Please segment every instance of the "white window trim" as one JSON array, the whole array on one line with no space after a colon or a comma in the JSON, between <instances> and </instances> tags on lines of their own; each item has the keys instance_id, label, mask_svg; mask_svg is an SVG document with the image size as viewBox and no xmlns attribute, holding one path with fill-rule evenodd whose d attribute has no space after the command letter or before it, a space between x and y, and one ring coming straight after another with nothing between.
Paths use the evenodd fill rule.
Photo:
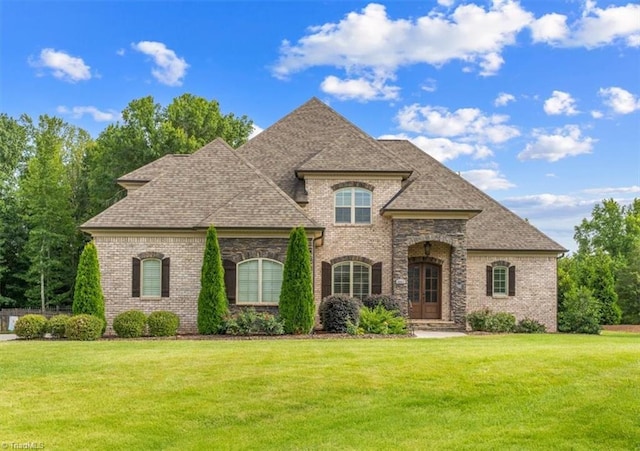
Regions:
<instances>
[{"instance_id":1,"label":"white window trim","mask_svg":"<svg viewBox=\"0 0 640 451\"><path fill-rule=\"evenodd\" d=\"M236 305L258 305L277 306L280 302L262 302L262 262L267 261L274 262L278 264L284 269L283 263L276 260L271 259L267 258L250 258L237 263L236 266ZM239 296L240 288L240 283L239 279L240 275L240 265L244 263L250 262L251 261L258 261L258 302L245 301L241 301Z\"/></svg>"},{"instance_id":2,"label":"white window trim","mask_svg":"<svg viewBox=\"0 0 640 451\"><path fill-rule=\"evenodd\" d=\"M331 291L332 295L335 295L335 268L339 266L343 266L349 263L349 296L354 298L353 289L353 269L355 264L367 267L368 271L369 279L368 290L366 296L371 296L372 276L372 265L363 262L357 261L344 261L332 265L331 282Z\"/></svg>"},{"instance_id":3,"label":"white window trim","mask_svg":"<svg viewBox=\"0 0 640 451\"><path fill-rule=\"evenodd\" d=\"M152 258L154 257L150 258L140 259L140 298L149 299L157 299L161 298L162 294L162 260L158 258ZM160 278L159 276L160 284L160 289L158 295L148 295L144 294L144 272L145 262L154 260L152 261L158 261L160 265Z\"/></svg>"},{"instance_id":4,"label":"white window trim","mask_svg":"<svg viewBox=\"0 0 640 451\"><path fill-rule=\"evenodd\" d=\"M507 298L509 293L509 268L503 265L499 265L492 268L492 296L496 298ZM495 273L496 269L503 269L505 274L505 289L504 293L498 292L495 291Z\"/></svg>"},{"instance_id":5,"label":"white window trim","mask_svg":"<svg viewBox=\"0 0 640 451\"><path fill-rule=\"evenodd\" d=\"M367 189L360 187L345 187L335 191L334 196L334 208L333 212L334 220L334 224L339 225L346 225L367 226L373 224L373 192ZM368 206L359 206L356 208L369 208L370 213L369 216L369 222L356 222L355 218L356 206L355 193L357 189L369 193L369 197L370 201ZM337 197L339 192L351 191L350 217L350 222L337 222L336 208L348 208L345 206L341 207L337 206Z\"/></svg>"}]
</instances>

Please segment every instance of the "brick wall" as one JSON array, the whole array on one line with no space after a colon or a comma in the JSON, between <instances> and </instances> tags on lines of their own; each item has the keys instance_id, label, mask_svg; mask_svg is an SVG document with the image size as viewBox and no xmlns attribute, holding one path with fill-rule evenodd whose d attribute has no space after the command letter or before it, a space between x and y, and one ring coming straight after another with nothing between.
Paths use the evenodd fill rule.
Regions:
<instances>
[{"instance_id":1,"label":"brick wall","mask_svg":"<svg viewBox=\"0 0 640 451\"><path fill-rule=\"evenodd\" d=\"M471 312L486 307L495 312L507 312L516 316L517 320L528 318L534 319L545 325L548 332L555 332L557 328L557 260L555 254L551 256L538 255L534 256L498 253L491 255L469 251L467 263L468 272L467 283L467 311ZM508 297L492 297L486 295L486 266L490 266L494 261L505 261L516 266L516 295Z\"/></svg>"}]
</instances>

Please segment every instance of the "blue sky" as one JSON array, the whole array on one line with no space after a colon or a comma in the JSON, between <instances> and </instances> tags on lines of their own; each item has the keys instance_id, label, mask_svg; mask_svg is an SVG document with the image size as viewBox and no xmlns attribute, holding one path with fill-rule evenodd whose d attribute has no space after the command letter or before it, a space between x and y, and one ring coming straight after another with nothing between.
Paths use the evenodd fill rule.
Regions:
<instances>
[{"instance_id":1,"label":"blue sky","mask_svg":"<svg viewBox=\"0 0 640 451\"><path fill-rule=\"evenodd\" d=\"M0 5L0 111L16 117L23 113L57 115L97 136L132 99L151 95L164 106L184 92L219 101L224 113L246 114L260 131L315 95L374 137L406 137L571 250L573 228L604 197L626 204L640 195L640 4L626 1L531 0L459 1L454 0L366 2L336 1L259 2L89 1L79 2L4 0Z\"/></svg>"}]
</instances>

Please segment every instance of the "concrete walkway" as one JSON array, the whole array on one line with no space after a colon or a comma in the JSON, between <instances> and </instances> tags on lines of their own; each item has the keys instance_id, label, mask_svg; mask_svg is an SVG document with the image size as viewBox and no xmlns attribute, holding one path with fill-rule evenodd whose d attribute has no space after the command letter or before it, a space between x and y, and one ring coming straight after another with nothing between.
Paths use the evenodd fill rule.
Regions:
<instances>
[{"instance_id":1,"label":"concrete walkway","mask_svg":"<svg viewBox=\"0 0 640 451\"><path fill-rule=\"evenodd\" d=\"M466 336L466 334L462 332L454 332L436 331L432 331L414 330L414 334L416 338L444 338L459 337Z\"/></svg>"},{"instance_id":2,"label":"concrete walkway","mask_svg":"<svg viewBox=\"0 0 640 451\"><path fill-rule=\"evenodd\" d=\"M0 334L0 341L6 341L13 340L17 339L17 336L14 334Z\"/></svg>"}]
</instances>

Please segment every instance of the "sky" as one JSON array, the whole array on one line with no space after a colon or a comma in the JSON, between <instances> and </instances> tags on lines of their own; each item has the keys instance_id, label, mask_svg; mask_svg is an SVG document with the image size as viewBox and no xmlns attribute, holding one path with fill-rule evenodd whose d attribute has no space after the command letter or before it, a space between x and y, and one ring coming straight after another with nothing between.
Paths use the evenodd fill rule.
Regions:
<instances>
[{"instance_id":1,"label":"sky","mask_svg":"<svg viewBox=\"0 0 640 451\"><path fill-rule=\"evenodd\" d=\"M249 116L257 134L315 95L374 138L407 138L567 248L575 251L574 228L603 199L613 198L625 206L640 195L640 6L639 2L579 0L409 1L364 2L340 1L66 1L2 0L0 7L0 111L11 116L50 114L87 130L95 137L109 124L119 121L121 112L131 100L150 95L163 106L184 92L219 101L222 112Z\"/></svg>"}]
</instances>

